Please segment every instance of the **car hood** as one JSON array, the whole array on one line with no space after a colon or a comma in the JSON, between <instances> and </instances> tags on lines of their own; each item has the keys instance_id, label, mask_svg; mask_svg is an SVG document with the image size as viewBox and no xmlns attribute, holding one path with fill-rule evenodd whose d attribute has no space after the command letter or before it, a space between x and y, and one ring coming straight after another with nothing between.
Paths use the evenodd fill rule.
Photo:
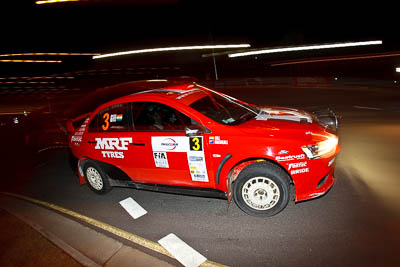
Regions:
<instances>
[{"instance_id":1,"label":"car hood","mask_svg":"<svg viewBox=\"0 0 400 267\"><path fill-rule=\"evenodd\" d=\"M287 137L293 138L297 135L303 139L307 136L309 132L320 132L325 130L316 122L315 122L311 114L301 110L282 107L262 106L264 107L258 107L261 111L255 118L237 126L242 131L247 134L261 136L271 135L284 138Z\"/></svg>"},{"instance_id":2,"label":"car hood","mask_svg":"<svg viewBox=\"0 0 400 267\"><path fill-rule=\"evenodd\" d=\"M299 122L306 123L311 123L313 122L313 118L311 114L306 112L302 110L284 107L261 106L258 106L258 107L260 111L258 115L257 115L255 119L258 120L264 121L269 120L279 120Z\"/></svg>"}]
</instances>

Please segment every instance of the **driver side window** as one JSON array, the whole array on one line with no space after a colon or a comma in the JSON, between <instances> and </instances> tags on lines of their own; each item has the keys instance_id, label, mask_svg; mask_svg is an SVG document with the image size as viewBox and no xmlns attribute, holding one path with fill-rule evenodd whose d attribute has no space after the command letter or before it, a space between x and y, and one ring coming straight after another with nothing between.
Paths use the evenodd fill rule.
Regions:
<instances>
[{"instance_id":1,"label":"driver side window","mask_svg":"<svg viewBox=\"0 0 400 267\"><path fill-rule=\"evenodd\" d=\"M186 127L193 125L199 125L196 121L192 119L178 111L166 105L160 103L152 102L136 102L132 104L132 111L139 110L141 111L132 113L136 115L134 118L134 130L139 131L184 131Z\"/></svg>"}]
</instances>

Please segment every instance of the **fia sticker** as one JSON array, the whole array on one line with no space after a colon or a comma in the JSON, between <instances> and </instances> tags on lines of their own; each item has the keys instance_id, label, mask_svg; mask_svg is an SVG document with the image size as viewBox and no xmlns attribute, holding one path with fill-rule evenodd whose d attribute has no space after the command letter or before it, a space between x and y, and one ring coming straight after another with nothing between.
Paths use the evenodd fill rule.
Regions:
<instances>
[{"instance_id":1,"label":"fia sticker","mask_svg":"<svg viewBox=\"0 0 400 267\"><path fill-rule=\"evenodd\" d=\"M165 152L153 152L153 156L155 164L156 167L163 168L169 168L168 160L167 157L167 153Z\"/></svg>"}]
</instances>

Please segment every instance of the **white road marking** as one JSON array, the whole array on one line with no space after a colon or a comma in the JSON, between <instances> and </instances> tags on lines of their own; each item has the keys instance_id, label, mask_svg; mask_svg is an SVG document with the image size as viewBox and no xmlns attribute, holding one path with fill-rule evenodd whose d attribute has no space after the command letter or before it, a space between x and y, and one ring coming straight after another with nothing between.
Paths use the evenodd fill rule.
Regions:
<instances>
[{"instance_id":1,"label":"white road marking","mask_svg":"<svg viewBox=\"0 0 400 267\"><path fill-rule=\"evenodd\" d=\"M126 199L119 202L122 207L135 219L136 219L148 213L147 212L143 207L142 207L134 200L130 197Z\"/></svg>"},{"instance_id":2,"label":"white road marking","mask_svg":"<svg viewBox=\"0 0 400 267\"><path fill-rule=\"evenodd\" d=\"M205 257L192 248L178 237L175 234L171 233L158 241L159 245L160 244L171 254L182 264L187 267L196 267L208 260Z\"/></svg>"}]
</instances>

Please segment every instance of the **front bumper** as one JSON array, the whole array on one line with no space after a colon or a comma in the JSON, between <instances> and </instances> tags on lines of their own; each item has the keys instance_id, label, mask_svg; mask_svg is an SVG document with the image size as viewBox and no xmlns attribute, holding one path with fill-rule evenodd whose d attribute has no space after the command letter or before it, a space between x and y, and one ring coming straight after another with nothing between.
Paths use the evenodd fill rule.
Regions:
<instances>
[{"instance_id":1,"label":"front bumper","mask_svg":"<svg viewBox=\"0 0 400 267\"><path fill-rule=\"evenodd\" d=\"M317 182L312 190L308 190L307 192L299 193L301 192L296 192L296 202L301 201L307 200L319 197L327 193L332 187L335 181L334 173L334 169L333 168L329 171L330 172L321 178L321 179L317 180Z\"/></svg>"}]
</instances>

